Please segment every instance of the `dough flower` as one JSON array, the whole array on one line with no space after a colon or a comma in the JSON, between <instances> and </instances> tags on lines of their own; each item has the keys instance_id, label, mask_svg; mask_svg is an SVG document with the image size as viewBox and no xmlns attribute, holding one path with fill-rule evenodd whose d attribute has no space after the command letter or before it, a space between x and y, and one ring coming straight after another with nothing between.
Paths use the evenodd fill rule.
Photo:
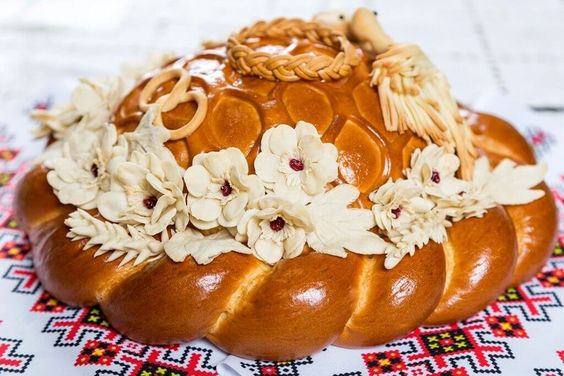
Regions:
<instances>
[{"instance_id":1,"label":"dough flower","mask_svg":"<svg viewBox=\"0 0 564 376\"><path fill-rule=\"evenodd\" d=\"M384 265L386 269L390 269L396 266L406 254L413 255L417 248L421 248L432 240L438 243L443 243L447 238L447 228L453 226L446 216L446 211L435 207L427 212L411 217L411 221L405 224L403 227L389 231L387 235L391 242L395 244L395 248L388 249Z\"/></svg>"},{"instance_id":2,"label":"dough flower","mask_svg":"<svg viewBox=\"0 0 564 376\"><path fill-rule=\"evenodd\" d=\"M256 173L266 186L277 194L289 198L303 198L305 194L311 196L321 193L327 184L337 178L337 149L333 144L321 142L320 136L314 126L303 121L299 121L294 129L288 125L282 124L268 130L264 134L261 141L261 151L257 156L254 164Z\"/></svg>"},{"instance_id":3,"label":"dough flower","mask_svg":"<svg viewBox=\"0 0 564 376\"><path fill-rule=\"evenodd\" d=\"M124 94L126 89L122 79L118 77L98 80L81 79L79 84L73 91L70 99L70 103L48 110L37 110L31 113L31 117L40 122L40 126L35 131L36 135L40 137L52 134L57 139L61 139L70 127L77 125L81 125L88 130L97 130L107 124L114 109L118 105Z\"/></svg>"},{"instance_id":4,"label":"dough flower","mask_svg":"<svg viewBox=\"0 0 564 376\"><path fill-rule=\"evenodd\" d=\"M416 149L412 154L410 164L411 167L405 170L405 175L407 179L417 183L423 190L425 194L437 197L447 197L461 192L465 190L468 183L455 177L455 172L459 169L460 165L459 159L455 154L446 152L446 148L431 144L423 149Z\"/></svg>"},{"instance_id":5,"label":"dough flower","mask_svg":"<svg viewBox=\"0 0 564 376\"><path fill-rule=\"evenodd\" d=\"M121 163L112 176L112 186L110 191L101 195L97 202L99 211L103 217L112 222L135 225L141 224L148 235L155 235L165 230L167 226L174 224L178 232L184 230L188 224L189 218L183 188L182 177L183 169L177 165L174 160L162 159L153 153L143 153L139 151L134 151L129 161Z\"/></svg>"},{"instance_id":6,"label":"dough flower","mask_svg":"<svg viewBox=\"0 0 564 376\"><path fill-rule=\"evenodd\" d=\"M434 207L434 203L426 199L421 196L422 190L414 181L400 179L394 182L390 178L387 182L369 195L370 200L374 203L372 210L376 224L382 231L389 231L393 229L398 229L406 226L413 221L414 218L428 211Z\"/></svg>"},{"instance_id":7,"label":"dough flower","mask_svg":"<svg viewBox=\"0 0 564 376\"><path fill-rule=\"evenodd\" d=\"M301 254L306 241L306 233L312 230L312 224L306 207L298 203L293 203L281 198L268 195L256 201L254 208L248 210L243 216L237 227L237 240L246 240L254 255L258 258L270 264L274 264L282 258L292 258Z\"/></svg>"},{"instance_id":8,"label":"dough flower","mask_svg":"<svg viewBox=\"0 0 564 376\"><path fill-rule=\"evenodd\" d=\"M115 166L111 161L115 158L122 157L127 153L127 148L123 139L118 137L115 127L108 124L101 132L86 131L82 132L73 132L61 145L60 155L47 159L44 163L50 170L47 175L47 181L53 188L55 194L63 204L71 204L86 210L95 208L98 196L104 192L110 190L110 175Z\"/></svg>"},{"instance_id":9,"label":"dough flower","mask_svg":"<svg viewBox=\"0 0 564 376\"><path fill-rule=\"evenodd\" d=\"M190 208L191 220L194 226L200 229L210 229L219 226L226 228L235 227L244 213L248 203L264 194L264 187L256 175L248 175L248 167L246 159L239 149L232 147L219 151L199 154L194 157L192 166L187 169L184 175L184 179L188 192L188 203Z\"/></svg>"}]
</instances>

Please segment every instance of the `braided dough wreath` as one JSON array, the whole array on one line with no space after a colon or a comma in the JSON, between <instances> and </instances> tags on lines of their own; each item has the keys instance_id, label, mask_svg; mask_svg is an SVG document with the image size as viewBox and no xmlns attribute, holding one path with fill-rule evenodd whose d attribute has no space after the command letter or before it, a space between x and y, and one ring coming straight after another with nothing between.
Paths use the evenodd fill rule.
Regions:
<instances>
[{"instance_id":1,"label":"braided dough wreath","mask_svg":"<svg viewBox=\"0 0 564 376\"><path fill-rule=\"evenodd\" d=\"M291 81L306 80L336 80L350 75L354 67L360 62L355 48L344 35L333 29L313 22L309 22L299 19L291 19L279 18L269 22L261 21L230 36L227 43L227 56L231 64L244 74L249 74L269 80ZM333 58L326 55L298 54L271 54L267 52L254 50L244 43L250 38L304 38L313 43L321 43L338 51L337 55Z\"/></svg>"},{"instance_id":2,"label":"braided dough wreath","mask_svg":"<svg viewBox=\"0 0 564 376\"><path fill-rule=\"evenodd\" d=\"M95 83L85 80L74 93L70 105L40 114L44 129L56 130L44 164L37 164L19 183L14 205L20 222L31 238L36 271L45 288L65 303L83 306L99 305L113 327L135 340L157 344L181 342L205 337L229 353L252 358L283 360L309 355L332 343L349 348L382 344L423 325L450 323L470 316L496 298L506 287L524 282L540 269L551 251L556 237L556 207L544 182L535 187L546 194L526 204L492 206L483 216L455 220L442 244L431 240L388 270L382 254L358 254L359 248L349 245L340 257L318 251L313 239L295 255L286 255L272 265L250 254L251 243L237 243L230 233L204 228L231 221L230 211L207 217L207 201L237 194L237 199L251 201L255 178L261 171L259 154L268 149L273 156L286 138L271 135L302 134L304 149L315 153L321 174L335 164L336 176L322 175L331 182L322 187L307 182L308 191L343 192L333 187L354 187L360 196L344 213L364 215L373 204L368 197L389 182L403 180L405 169L413 166L412 155L425 148L425 141L410 131L400 133L387 130L380 107L379 92L370 86L373 56L329 28L296 19L261 23L230 38L227 47L219 46L173 61L166 61L126 91L116 82ZM521 165L536 164L533 152L522 136L504 120L466 110L462 115L472 131L475 148L494 165L504 166L506 157ZM292 218L295 229L304 221L296 208L284 207L267 225L274 233ZM248 62L254 51L275 49L274 38L291 39L287 57L261 54ZM228 179L218 178L211 166L204 175L201 169L218 159L230 164ZM290 169L300 172L309 161L288 157ZM210 239L230 242L210 258ZM139 195L137 190L113 188L141 180L137 187L151 193ZM402 219L406 209L393 206L392 217ZM240 45L249 38L258 38L254 50ZM192 250L191 257L172 257L187 247ZM180 172L192 177L185 188ZM253 207L252 218L267 214ZM111 119L100 122L101 112L111 114ZM370 233L389 240L378 228ZM339 51L333 59L326 44ZM122 202L131 203L124 212L119 212ZM279 126L299 123L303 129ZM446 176L429 173L432 181ZM99 240L102 226L108 239ZM93 107L76 106L86 100ZM208 178L209 185L198 184Z\"/></svg>"}]
</instances>

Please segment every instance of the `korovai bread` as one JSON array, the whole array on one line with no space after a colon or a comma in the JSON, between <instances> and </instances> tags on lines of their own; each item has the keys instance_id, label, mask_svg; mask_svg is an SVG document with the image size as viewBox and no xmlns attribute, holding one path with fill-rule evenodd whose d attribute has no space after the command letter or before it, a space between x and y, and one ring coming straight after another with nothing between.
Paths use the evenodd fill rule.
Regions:
<instances>
[{"instance_id":1,"label":"korovai bread","mask_svg":"<svg viewBox=\"0 0 564 376\"><path fill-rule=\"evenodd\" d=\"M84 250L90 238L69 235L69 217L77 205L60 203L65 183L47 175L58 168L55 162L38 163L19 181L14 204L19 221L33 243L32 255L38 276L47 291L67 304L82 306L99 305L112 326L133 340L153 344L185 342L204 337L227 352L242 357L276 360L286 360L310 355L331 344L353 348L384 344L420 326L451 323L471 316L488 305L508 287L524 282L538 272L551 252L556 237L557 217L555 202L544 182L537 186L546 193L530 203L515 205L492 204L485 214L453 221L442 244L430 240L389 269L385 254L361 254L350 248L345 258L318 251L309 239L297 256L282 257L272 264L244 251L217 254L205 264L189 256L179 263L160 250L158 256L140 263L121 261L129 254L96 244ZM369 214L375 192L387 182L403 179L415 152L434 142L409 130L388 131L382 110L382 95L371 82L375 53L327 27L299 22L302 32L280 35L267 31L285 24L277 22L255 26L258 37L249 31L235 34L226 42L187 56L172 58L146 73L108 114L119 136L135 131L156 102L160 107L153 120L156 129L164 127L179 137L164 142L181 171L188 170L202 154L236 147L244 156L253 176L266 131L284 123L295 127L300 121L314 125L323 145L334 144L337 176L326 187L353 186L360 194L351 206ZM485 155L494 168L506 158L520 165L535 165L534 154L524 138L508 123L499 118L465 109L456 121L471 128L476 156ZM104 227L106 212L85 204L83 218ZM170 222L163 233L149 234L158 244L182 232ZM142 147L150 151L160 141L157 133ZM190 232L205 225L190 217ZM196 201L195 191L185 188L182 195ZM214 236L216 229L201 229L201 237ZM226 182L219 191L230 194L234 184ZM93 175L104 173L96 163L89 167ZM144 207L154 209L157 201L144 199ZM372 233L389 240L384 230L375 228ZM255 67L248 65L261 58L272 59ZM270 221L272 231L286 223ZM56 142L66 142L62 136Z\"/></svg>"}]
</instances>

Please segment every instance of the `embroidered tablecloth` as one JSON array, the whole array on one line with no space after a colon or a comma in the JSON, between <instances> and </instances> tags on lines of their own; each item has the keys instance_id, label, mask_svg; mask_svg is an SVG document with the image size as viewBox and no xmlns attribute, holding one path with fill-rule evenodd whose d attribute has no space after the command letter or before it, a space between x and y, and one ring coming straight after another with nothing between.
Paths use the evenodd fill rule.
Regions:
<instances>
[{"instance_id":1,"label":"embroidered tablecloth","mask_svg":"<svg viewBox=\"0 0 564 376\"><path fill-rule=\"evenodd\" d=\"M190 375L194 376L231 375L338 375L342 376L385 375L478 375L483 374L564 376L564 252L562 246L564 239L564 222L561 214L559 243L545 267L530 281L516 288L510 288L485 310L463 322L447 326L419 329L387 345L359 350L350 350L330 347L310 357L287 362L268 362L248 360L229 356L202 339L186 345L148 346L130 341L111 328L98 307L80 308L66 306L44 290L38 280L29 254L30 245L14 217L12 202L15 185L25 172L30 160L40 149L40 144L29 137L31 125L24 115L30 109L50 106L52 100L44 99L21 104L15 116L0 119L0 374L53 375ZM564 125L542 123L525 107L516 105L506 98L497 97L481 101L476 105L480 109L495 113L516 124L534 146L537 156L549 164L548 180L563 214L564 197Z\"/></svg>"}]
</instances>

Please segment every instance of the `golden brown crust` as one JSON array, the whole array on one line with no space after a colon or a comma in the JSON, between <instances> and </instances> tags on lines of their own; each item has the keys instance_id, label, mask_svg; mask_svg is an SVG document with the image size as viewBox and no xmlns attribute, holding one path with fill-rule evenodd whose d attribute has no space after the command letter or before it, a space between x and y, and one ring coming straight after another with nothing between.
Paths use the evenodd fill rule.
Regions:
<instances>
[{"instance_id":1,"label":"golden brown crust","mask_svg":"<svg viewBox=\"0 0 564 376\"><path fill-rule=\"evenodd\" d=\"M545 183L541 183L537 188L545 191L545 195L541 198L528 204L523 205L507 206L506 209L509 216L513 222L517 236L518 252L518 256L515 269L511 283L512 287L527 281L535 275L542 267L553 251L558 233L558 214L554 198Z\"/></svg>"},{"instance_id":2,"label":"golden brown crust","mask_svg":"<svg viewBox=\"0 0 564 376\"><path fill-rule=\"evenodd\" d=\"M397 265L394 269L386 270L383 266L383 257L365 258L367 270L365 276L361 281L362 285L356 289L365 296L359 297L355 310L347 323L345 328L336 342L337 346L350 347L361 347L372 346L385 343L409 332L422 324L435 308L441 297L444 288L445 274L445 261L441 246L435 243L429 243L403 262Z\"/></svg>"},{"instance_id":3,"label":"golden brown crust","mask_svg":"<svg viewBox=\"0 0 564 376\"><path fill-rule=\"evenodd\" d=\"M47 222L62 215L67 214L74 210L73 206L61 204L53 193L53 189L48 183L46 177L48 171L43 165L36 165L19 181L16 191L14 202L14 207L19 224L29 235L32 241L35 241L35 233L34 229L42 224Z\"/></svg>"},{"instance_id":4,"label":"golden brown crust","mask_svg":"<svg viewBox=\"0 0 564 376\"><path fill-rule=\"evenodd\" d=\"M233 354L244 357L257 357L262 359L285 360L306 356L332 343L338 336L352 313L356 292L354 288L360 265L360 257L351 254L345 259L317 253L310 253L294 259L280 261L260 285L257 290L241 302L237 310L226 317L221 324L208 335L208 339L221 348Z\"/></svg>"},{"instance_id":5,"label":"golden brown crust","mask_svg":"<svg viewBox=\"0 0 564 376\"><path fill-rule=\"evenodd\" d=\"M59 299L70 305L89 306L97 304L101 298L131 272L139 272L145 265L135 268L131 264L118 268L119 260L109 263L105 262L106 256L93 257L95 248L86 251L82 249L86 241L70 241L66 236L68 229L64 223L65 216L63 215L41 226L37 233L39 240L34 244L33 257L35 269L46 290L51 292Z\"/></svg>"},{"instance_id":6,"label":"golden brown crust","mask_svg":"<svg viewBox=\"0 0 564 376\"><path fill-rule=\"evenodd\" d=\"M512 221L515 228L518 247L518 257L511 285L515 286L530 279L544 264L554 248L558 230L558 217L556 204L552 195L546 184L542 183L535 188L545 190L545 195L541 198L526 205L511 205L506 207L507 212ZM536 163L533 150L522 135L514 128L502 119L486 114L470 113L469 120L476 135L476 141L481 153L485 154L493 165L497 165L503 158L510 158L521 164L532 164Z\"/></svg>"},{"instance_id":7,"label":"golden brown crust","mask_svg":"<svg viewBox=\"0 0 564 376\"><path fill-rule=\"evenodd\" d=\"M429 325L437 325L451 323L468 317L484 308L502 293L509 284L517 256L517 247L514 230L511 222L503 208L497 207L488 211L483 218L471 218L455 223L449 231L449 241L443 245L447 262L447 279L444 292L438 306L425 322Z\"/></svg>"},{"instance_id":8,"label":"golden brown crust","mask_svg":"<svg viewBox=\"0 0 564 376\"><path fill-rule=\"evenodd\" d=\"M166 257L146 266L144 270L131 276L114 288L100 303L104 312L114 327L132 339L145 343L154 343L158 344L183 342L203 337L225 308L229 300L246 276L264 265L256 258L231 252L220 256L208 265L198 265L191 258L181 263L176 263Z\"/></svg>"},{"instance_id":9,"label":"golden brown crust","mask_svg":"<svg viewBox=\"0 0 564 376\"><path fill-rule=\"evenodd\" d=\"M477 147L487 154L495 154L502 158L507 158L511 159L521 164L536 164L534 152L523 136L512 126L504 120L495 116L488 114L470 112L468 119L472 130L475 136L474 141Z\"/></svg>"}]
</instances>

